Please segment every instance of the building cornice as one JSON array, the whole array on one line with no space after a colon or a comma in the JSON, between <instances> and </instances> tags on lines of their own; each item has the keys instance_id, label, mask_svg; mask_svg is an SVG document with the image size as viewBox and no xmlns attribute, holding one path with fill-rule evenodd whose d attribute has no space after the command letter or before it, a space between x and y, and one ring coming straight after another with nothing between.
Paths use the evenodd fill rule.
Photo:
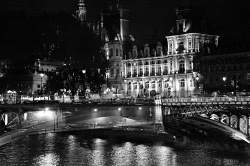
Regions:
<instances>
[{"instance_id":1,"label":"building cornice","mask_svg":"<svg viewBox=\"0 0 250 166\"><path fill-rule=\"evenodd\" d=\"M190 35L191 36L207 37L214 37L219 38L219 36L217 35L212 35L197 33L187 33L185 34L175 35L165 36L166 39L169 39L174 37L175 38L186 37Z\"/></svg>"}]
</instances>

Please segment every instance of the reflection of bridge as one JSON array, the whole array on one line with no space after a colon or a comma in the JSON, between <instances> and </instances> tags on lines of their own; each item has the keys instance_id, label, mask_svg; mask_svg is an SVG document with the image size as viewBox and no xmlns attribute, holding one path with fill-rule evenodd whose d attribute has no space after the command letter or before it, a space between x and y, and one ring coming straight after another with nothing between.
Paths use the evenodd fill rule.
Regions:
<instances>
[{"instance_id":1,"label":"reflection of bridge","mask_svg":"<svg viewBox=\"0 0 250 166\"><path fill-rule=\"evenodd\" d=\"M1 136L1 131L5 130L5 126L9 126L13 124L15 124L18 126L20 126L21 122L22 121L27 118L24 113L30 111L40 111L52 110L56 111L56 115L58 118L58 110L77 107L77 105L73 104L3 104L5 105L0 105L0 134Z\"/></svg>"},{"instance_id":2,"label":"reflection of bridge","mask_svg":"<svg viewBox=\"0 0 250 166\"><path fill-rule=\"evenodd\" d=\"M202 123L210 124L210 126L230 133L230 135L237 135L248 142L249 142L248 138L250 135L250 114L249 110L250 102L250 97L235 97L231 98L227 97L223 97L219 98L196 98L194 99L190 98L168 99L163 99L162 102L163 119L166 121L170 117L177 119L181 118L184 122L187 119L193 119L190 117L199 117L198 121L203 121Z\"/></svg>"}]
</instances>

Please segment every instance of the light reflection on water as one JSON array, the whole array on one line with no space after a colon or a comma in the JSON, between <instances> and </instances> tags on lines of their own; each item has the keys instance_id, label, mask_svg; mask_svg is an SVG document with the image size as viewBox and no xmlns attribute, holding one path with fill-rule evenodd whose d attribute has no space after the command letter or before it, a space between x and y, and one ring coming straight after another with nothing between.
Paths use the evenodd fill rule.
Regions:
<instances>
[{"instance_id":1,"label":"light reflection on water","mask_svg":"<svg viewBox=\"0 0 250 166\"><path fill-rule=\"evenodd\" d=\"M61 165L75 165L98 166L104 165L107 166L153 166L151 165L160 166L170 165L173 166L206 165L220 165L231 166L250 165L249 156L244 156L241 154L231 155L227 155L227 152L221 153L220 151L204 149L201 145L178 149L174 146L165 145L164 143L155 142L141 144L137 142L131 142L119 140L94 138L85 139L82 134L52 133L54 134L31 135L0 147L0 157L1 165L14 165L45 166L50 165L54 166Z\"/></svg>"},{"instance_id":2,"label":"light reflection on water","mask_svg":"<svg viewBox=\"0 0 250 166\"><path fill-rule=\"evenodd\" d=\"M38 165L58 165L59 158L56 154L52 153L46 153L48 154L43 154L34 159L34 160L37 166Z\"/></svg>"},{"instance_id":3,"label":"light reflection on water","mask_svg":"<svg viewBox=\"0 0 250 166\"><path fill-rule=\"evenodd\" d=\"M249 156L243 156L240 152L232 155L226 155L230 152L230 148L237 149L229 143L225 142L225 144L214 144L210 142L207 143L195 141L184 140L185 146L180 148L175 146L157 142L151 143L130 142L123 140L118 140L94 138L85 138L83 133L76 134L58 133L59 134L52 133L50 134L46 134L27 136L25 137L0 147L0 165L26 165L30 166L59 165L75 165L98 166L102 165L109 166L152 166L163 166L167 165L174 166L205 165L237 166L250 165ZM118 108L102 107L102 109L98 108L98 111L92 111L90 108L83 111L79 109L77 112L71 111L75 116L74 122L82 117L87 118L93 118L111 116L117 115L125 117L137 119L139 117L143 119L154 119L157 123L162 121L161 107L146 107L138 108L122 107L118 112ZM217 149L213 149L213 146L220 147ZM58 112L57 110L56 115L63 114ZM228 149L222 152L221 149Z\"/></svg>"}]
</instances>

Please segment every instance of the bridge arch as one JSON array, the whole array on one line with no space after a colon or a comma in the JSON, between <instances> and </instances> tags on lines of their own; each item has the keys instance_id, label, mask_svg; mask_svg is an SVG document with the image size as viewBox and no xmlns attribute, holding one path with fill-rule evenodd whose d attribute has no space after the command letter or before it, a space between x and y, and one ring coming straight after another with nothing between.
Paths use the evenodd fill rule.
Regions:
<instances>
[{"instance_id":1,"label":"bridge arch","mask_svg":"<svg viewBox=\"0 0 250 166\"><path fill-rule=\"evenodd\" d=\"M248 123L249 120L247 116L243 115L239 118L239 130L245 134L248 134L248 129L249 123L248 125L249 121Z\"/></svg>"},{"instance_id":2,"label":"bridge arch","mask_svg":"<svg viewBox=\"0 0 250 166\"><path fill-rule=\"evenodd\" d=\"M225 114L221 114L220 117L220 122L228 126L230 125L230 117L229 116Z\"/></svg>"},{"instance_id":3,"label":"bridge arch","mask_svg":"<svg viewBox=\"0 0 250 166\"><path fill-rule=\"evenodd\" d=\"M236 115L232 115L230 118L230 127L235 128L233 129L238 129L238 117Z\"/></svg>"},{"instance_id":4,"label":"bridge arch","mask_svg":"<svg viewBox=\"0 0 250 166\"><path fill-rule=\"evenodd\" d=\"M216 121L218 121L218 123L220 118L216 113L212 113L210 116L210 119Z\"/></svg>"}]
</instances>

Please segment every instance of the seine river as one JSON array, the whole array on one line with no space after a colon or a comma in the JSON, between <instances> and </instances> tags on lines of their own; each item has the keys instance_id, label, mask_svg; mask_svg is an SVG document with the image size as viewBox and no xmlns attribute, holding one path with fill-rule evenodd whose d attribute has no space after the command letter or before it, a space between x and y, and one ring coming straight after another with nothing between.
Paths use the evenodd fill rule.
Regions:
<instances>
[{"instance_id":1,"label":"seine river","mask_svg":"<svg viewBox=\"0 0 250 166\"><path fill-rule=\"evenodd\" d=\"M105 138L96 136L87 136L81 132L66 132L62 133L53 133L29 135L4 145L0 147L0 166L10 166L14 165L19 166L65 166L81 165L86 166L167 166L217 166L250 166L250 158L249 147L223 142L208 141L200 139L183 137L182 144L172 143L161 141L139 140L133 140ZM157 109L153 107L148 110L154 115Z\"/></svg>"}]
</instances>

